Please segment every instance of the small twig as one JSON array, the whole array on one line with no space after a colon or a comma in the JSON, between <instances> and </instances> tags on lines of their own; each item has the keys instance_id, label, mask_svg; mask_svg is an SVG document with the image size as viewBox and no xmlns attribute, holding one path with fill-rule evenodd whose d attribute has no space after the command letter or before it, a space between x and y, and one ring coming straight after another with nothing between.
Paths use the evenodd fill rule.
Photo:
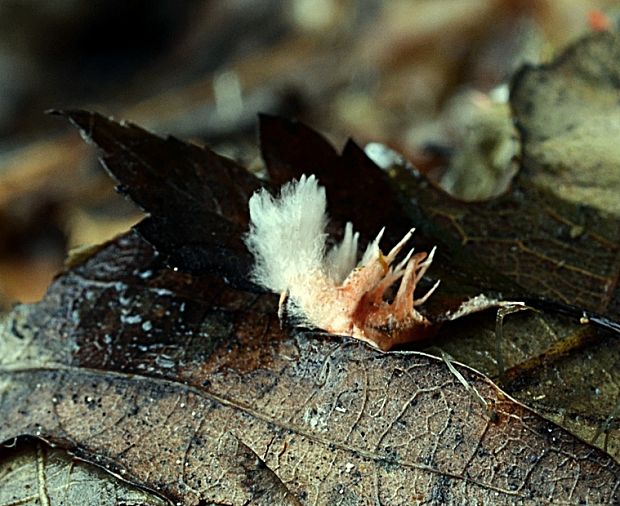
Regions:
<instances>
[{"instance_id":1,"label":"small twig","mask_svg":"<svg viewBox=\"0 0 620 506\"><path fill-rule=\"evenodd\" d=\"M496 422L498 418L497 412L495 411L490 402L486 401L478 391L464 377L454 366L448 354L441 350L441 356L451 373L455 376L468 392L483 409L492 422Z\"/></svg>"},{"instance_id":2,"label":"small twig","mask_svg":"<svg viewBox=\"0 0 620 506\"><path fill-rule=\"evenodd\" d=\"M534 309L567 316L574 318L583 325L589 325L620 335L620 322L615 321L610 319L605 316L571 305L539 298L525 298L521 299L524 304Z\"/></svg>"},{"instance_id":3,"label":"small twig","mask_svg":"<svg viewBox=\"0 0 620 506\"><path fill-rule=\"evenodd\" d=\"M531 310L532 308L520 302L506 302L501 305L498 310L496 316L496 328L495 332L496 336L496 358L498 370L498 376L501 380L505 371L505 365L501 349L501 344L503 341L503 321L505 317L511 314L525 310Z\"/></svg>"}]
</instances>

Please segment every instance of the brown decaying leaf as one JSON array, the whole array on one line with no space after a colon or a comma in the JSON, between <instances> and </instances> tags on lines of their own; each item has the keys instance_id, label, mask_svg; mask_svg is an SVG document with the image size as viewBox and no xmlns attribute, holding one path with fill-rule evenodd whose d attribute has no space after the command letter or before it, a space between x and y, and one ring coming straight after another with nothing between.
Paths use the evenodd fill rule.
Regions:
<instances>
[{"instance_id":1,"label":"brown decaying leaf","mask_svg":"<svg viewBox=\"0 0 620 506\"><path fill-rule=\"evenodd\" d=\"M261 143L268 170L275 181L280 182L315 169L328 187L330 211L336 217L333 228L340 229L343 221L356 218L350 213L353 206L364 235L372 237L379 223L388 224L388 233L416 224L415 246L427 250L435 244L439 246L437 258L429 274L442 280L441 287L422 308L429 315L440 315L480 292L500 292L504 298L521 298L526 293L569 301L590 309L603 309L585 288L601 289L597 276L579 267L582 256L594 250L599 260L592 268L609 269L614 260L605 248L605 242L590 244L589 234L574 235L570 219L593 224L599 230L616 230L595 210L572 205L552 196L521 177L507 197L485 204L468 206L454 201L428 184L425 179L401 173L398 178L413 200L399 202L387 179L353 142L349 142L341 155L321 136L303 125L272 117L262 117L261 122ZM576 321L551 319L548 315L511 316L504 325L506 341L501 350L504 362L510 369L505 385L511 392L585 438L591 439L615 408L615 368L608 360L615 355L596 350L594 358L579 362L585 366L545 367L548 361L537 357L561 358L575 342L583 344L599 339L593 329L575 325L581 314L578 310ZM183 243L184 260L177 265L190 270L209 264L209 249L200 244L205 231L195 227L175 227L175 221L165 217L172 209L181 224L186 220L185 195L171 188L161 189L171 197L165 202L151 199L149 211L155 216L164 216L162 229L139 230L165 252L175 254ZM140 150L151 144L160 151L171 144L142 130L139 144L132 137L139 127L120 126L95 114L77 112L74 118L87 138L94 132L90 126L96 125L105 132L103 146L109 168L121 179L134 182L135 159L141 159ZM438 344L459 359L491 375L497 374L498 366L496 362L498 341L493 325L479 319L448 326L430 344ZM176 180L156 176L167 172L165 166L156 171L146 166L144 176L154 188L170 187ZM597 441L616 455L618 450L615 429ZM238 225L232 223L226 231L234 244ZM242 269L225 275L232 282L238 284ZM238 199L233 215L244 216L243 201ZM214 195L214 201L227 200L224 192ZM565 288L566 279L574 280L572 287ZM207 210L205 221L208 225L212 210ZM164 156L153 163L172 161ZM216 215L216 220L228 220L228 216ZM218 160L217 156L195 154L198 158L205 156ZM177 153L183 145L176 140ZM206 255L207 261L193 261ZM562 378L561 386L552 378ZM187 245L187 234L193 239Z\"/></svg>"},{"instance_id":2,"label":"brown decaying leaf","mask_svg":"<svg viewBox=\"0 0 620 506\"><path fill-rule=\"evenodd\" d=\"M577 500L582 486L591 501L616 501L617 463L504 397L496 388L475 373L464 370L465 377L492 403L498 416L492 420L441 362L417 353L379 354L344 339L299 335L289 337L276 326L274 298L233 291L217 276L192 277L164 269L162 261L136 236L132 234L59 279L41 306L17 311L5 325L26 337L22 350L38 346L30 360L27 351L3 372L15 386L3 400L12 408L6 434L17 427L70 447L76 453L101 463L139 483L162 490L169 497L190 501L270 497L269 492L295 495L302 501L335 502L335 498L369 501L374 492L387 503L416 499L459 501L459 492L485 500ZM472 252L472 233L482 233L475 256L447 261L443 271L460 271L452 279L459 297L464 293L457 283L484 261L487 272L469 284L482 287L521 286L515 279L523 270L521 265L502 279L490 267L503 269L506 256L499 244L516 240L509 234L504 242L491 239L522 213L540 218L532 204L550 202L547 193L521 179L512 193L499 203L463 208L446 199L444 208L437 203L440 196L417 178L416 206L411 216L424 211L434 219L422 219L422 241L458 242L458 238L469 237L458 253ZM359 172L350 171L340 180L335 174L355 162L364 168L368 160L351 142L340 158L321 138L304 164L303 139L316 135L286 124L301 149L283 171L303 170L323 158L332 158L324 175L333 187L346 190L330 203L345 218L352 200L361 215L389 225L408 221L386 210L399 210L384 174L366 172L373 184L350 188ZM171 200L156 199L143 205L166 225L172 243L184 245L183 233L175 231L169 213L182 213L183 191L174 193L175 178L164 177L138 155L155 141L134 126L121 126L87 113L76 122L93 138L87 121L96 121L110 136L108 159L122 153L116 164L125 170L138 167L163 183L154 186ZM222 229L233 242L243 220L231 220L212 206L203 207L200 195L191 195L199 215L224 217ZM558 247L557 269L565 268L560 255L581 252L548 229L541 238ZM563 219L575 211L605 222L595 211L576 209L556 198L549 207ZM548 479L549 474L563 472L577 464L581 473L568 489ZM284 150L270 151L263 135L263 151L281 165L295 151L293 143L283 142ZM253 453L269 466L258 490L248 486L247 476L257 475L261 466L252 465ZM204 184L199 168L206 155L193 151L188 165L196 176L192 184ZM183 143L158 140L158 149L176 151L172 161L187 148ZM545 277L531 278L532 293L548 295ZM232 440L247 464L232 466L229 457ZM592 273L569 268L578 287ZM165 438L148 439L133 423L152 428L151 434L166 434ZM197 482L194 472L221 479L212 485ZM19 396L36 383L25 410ZM74 293L91 294L85 310ZM605 308L603 297L591 302L589 308ZM32 375L55 377L56 384L34 379ZM555 258L534 256L543 267ZM458 232L450 237L440 230L447 225ZM110 407L122 413L110 424ZM566 294L560 285L552 287L551 295ZM558 449L567 459L557 468ZM506 208L495 226L495 215L502 206ZM117 141L135 135L136 144ZM41 350L51 351L55 358L41 357ZM75 423L76 409L86 422ZM274 162L264 158L275 177ZM61 343L54 339L58 332L67 340ZM165 244L164 257L175 251ZM66 319L66 307L77 320ZM525 227L515 233L526 234L532 229ZM69 399L63 389L77 393ZM205 447L198 448L196 436Z\"/></svg>"},{"instance_id":3,"label":"brown decaying leaf","mask_svg":"<svg viewBox=\"0 0 620 506\"><path fill-rule=\"evenodd\" d=\"M465 205L450 199L421 180L401 171L397 177L404 192L415 197L416 207L410 206L410 215L418 223L432 222L426 227L430 232L456 244L448 253L454 257L437 264L438 276L443 278L442 267L453 271L455 263L464 259L484 266L490 283L473 282L486 290L499 289L505 298L542 297L601 313L616 321L620 320L620 224L609 200L596 196L616 195L620 188L617 178L615 119L610 103L617 101L618 37L612 34L595 34L581 41L549 65L526 68L517 75L513 88L512 105L524 138L525 155L521 172L506 195L489 203ZM504 360L510 368L501 385L522 401L590 440L613 412L618 399L620 344L617 338L603 336L592 328L541 313L508 317L504 324L506 340L502 345ZM457 358L491 375L496 374L497 366L487 355L493 356L495 345L494 327L479 319L471 324L464 322L440 335L441 345ZM612 424L607 435L596 440L618 458L619 452L617 425ZM575 202L576 181L581 181L589 194ZM493 272L501 272L509 282L500 288ZM608 129L604 137L597 134L603 115ZM591 140L597 148L585 150L575 148ZM561 147L560 151L545 148L553 145ZM484 333L490 337L485 344Z\"/></svg>"},{"instance_id":4,"label":"brown decaying leaf","mask_svg":"<svg viewBox=\"0 0 620 506\"><path fill-rule=\"evenodd\" d=\"M407 174L401 173L400 182L407 193L416 195L416 214L420 217L417 221L423 223L422 215L437 229L435 233L442 234L444 243L454 242L457 246L450 249L446 269L450 271L466 258L467 262L482 265L487 272L486 278L475 278L481 289L502 291L505 298L540 297L607 314L610 305L615 304L613 292L617 282L620 264L620 250L615 222L590 207L574 205L553 196L521 175L517 178L508 194L491 202L482 204L466 204L450 199L442 192ZM502 273L495 280L495 273ZM608 314L612 318L620 315Z\"/></svg>"},{"instance_id":5,"label":"brown decaying leaf","mask_svg":"<svg viewBox=\"0 0 620 506\"><path fill-rule=\"evenodd\" d=\"M490 403L497 416L493 419L440 360L416 352L380 353L352 340L309 334L286 335L275 320L276 300L271 296L257 296L232 289L215 276L193 277L164 268L161 258L134 232L102 247L96 255L58 278L40 305L18 307L3 323L0 335L0 411L0 441L25 433L46 439L125 478L185 504L212 502L239 504L252 500L269 505L271 500L325 504L409 504L413 502L570 502L611 503L619 501L620 466L609 457L509 399L480 374L459 366L464 377ZM231 446L244 457L231 460Z\"/></svg>"},{"instance_id":6,"label":"brown decaying leaf","mask_svg":"<svg viewBox=\"0 0 620 506\"><path fill-rule=\"evenodd\" d=\"M120 480L115 479L106 472L92 465L69 456L62 450L50 448L41 441L32 440L15 442L9 447L0 447L0 506L79 505L86 504L90 506L164 506L166 501L147 492L136 488Z\"/></svg>"},{"instance_id":7,"label":"brown decaying leaf","mask_svg":"<svg viewBox=\"0 0 620 506\"><path fill-rule=\"evenodd\" d=\"M612 30L590 35L573 44L549 64L523 67L512 80L511 103L514 116L523 141L523 164L531 178L540 186L568 201L587 205L620 217L620 200L617 195L620 184L620 147L617 141L620 131L620 118L618 114L618 100L620 96L620 34Z\"/></svg>"},{"instance_id":8,"label":"brown decaying leaf","mask_svg":"<svg viewBox=\"0 0 620 506\"><path fill-rule=\"evenodd\" d=\"M58 113L67 116L80 130L85 140L96 144L100 150L100 160L111 176L119 182L118 191L128 196L145 211L149 213L149 217L136 226L140 233L164 255L168 264L188 272L200 272L215 270L237 284L248 286L247 276L251 260L241 238L248 221L247 203L252 193L262 185L258 179L231 160L220 156L211 151L170 137L163 139L129 123L118 123L98 114L82 111Z\"/></svg>"}]
</instances>

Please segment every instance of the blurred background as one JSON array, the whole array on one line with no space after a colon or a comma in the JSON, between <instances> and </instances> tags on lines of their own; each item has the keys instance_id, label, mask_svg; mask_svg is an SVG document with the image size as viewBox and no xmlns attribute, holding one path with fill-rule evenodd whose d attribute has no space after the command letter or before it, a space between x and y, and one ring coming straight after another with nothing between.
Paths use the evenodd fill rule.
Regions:
<instances>
[{"instance_id":1,"label":"blurred background","mask_svg":"<svg viewBox=\"0 0 620 506\"><path fill-rule=\"evenodd\" d=\"M616 27L617 1L571 0L101 0L1 0L0 5L0 309L9 309L13 303L39 300L54 275L61 270L68 251L107 241L142 218L135 208L114 193L112 181L97 164L95 153L64 120L43 114L48 109L85 108L137 123L163 136L168 134L210 147L249 166L260 169L256 135L256 114L262 112L298 118L319 130L339 146L350 136L363 146L376 156L384 145L400 153L450 193L465 200L484 200L502 192L514 171L519 144L509 116L507 81L522 64L547 62L559 49L587 32Z\"/></svg>"}]
</instances>

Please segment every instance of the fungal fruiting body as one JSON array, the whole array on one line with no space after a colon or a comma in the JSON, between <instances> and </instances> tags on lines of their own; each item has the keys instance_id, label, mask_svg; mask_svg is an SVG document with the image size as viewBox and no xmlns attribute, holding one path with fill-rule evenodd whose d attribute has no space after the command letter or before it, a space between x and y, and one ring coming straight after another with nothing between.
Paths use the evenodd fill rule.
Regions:
<instances>
[{"instance_id":1,"label":"fungal fruiting body","mask_svg":"<svg viewBox=\"0 0 620 506\"><path fill-rule=\"evenodd\" d=\"M250 229L244 240L255 259L252 278L258 285L281 295L280 305L297 325L317 327L334 334L353 336L385 351L397 344L426 337L431 323L415 309L431 295L438 283L420 299L415 300L413 295L416 286L431 264L435 248L429 254L410 251L402 261L394 265L395 259L412 235L412 228L386 256L378 247L384 228L368 246L358 263L358 233L354 233L352 224L347 222L343 240L328 251L326 245L327 233L326 193L313 175L303 176L282 186L279 197L275 198L264 189L258 191L250 198ZM385 300L386 292L398 279L402 279L392 302Z\"/></svg>"}]
</instances>

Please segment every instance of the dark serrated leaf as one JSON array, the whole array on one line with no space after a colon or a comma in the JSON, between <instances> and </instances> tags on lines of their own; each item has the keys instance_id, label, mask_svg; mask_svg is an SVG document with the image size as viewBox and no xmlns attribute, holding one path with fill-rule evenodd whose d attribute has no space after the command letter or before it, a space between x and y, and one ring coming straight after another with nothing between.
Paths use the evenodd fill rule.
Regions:
<instances>
[{"instance_id":1,"label":"dark serrated leaf","mask_svg":"<svg viewBox=\"0 0 620 506\"><path fill-rule=\"evenodd\" d=\"M251 259L241 239L242 233L248 228L248 201L252 193L261 186L259 180L234 162L207 149L169 137L164 139L130 123L119 123L95 113L83 111L66 111L57 113L69 118L79 129L84 138L98 146L102 164L119 183L118 191L130 198L150 216L136 227L140 234L158 249L169 265L187 272L200 273L215 270L232 282L248 287L247 277Z\"/></svg>"},{"instance_id":2,"label":"dark serrated leaf","mask_svg":"<svg viewBox=\"0 0 620 506\"><path fill-rule=\"evenodd\" d=\"M409 221L402 213L398 195L390 184L388 176L374 163L354 141L349 140L340 154L327 140L315 131L302 123L272 116L260 115L260 139L261 151L271 181L278 185L304 174L315 174L322 185L326 187L329 214L341 230L347 221L352 222L365 240L373 239L382 227L387 226L386 235L398 241L411 226Z\"/></svg>"}]
</instances>

